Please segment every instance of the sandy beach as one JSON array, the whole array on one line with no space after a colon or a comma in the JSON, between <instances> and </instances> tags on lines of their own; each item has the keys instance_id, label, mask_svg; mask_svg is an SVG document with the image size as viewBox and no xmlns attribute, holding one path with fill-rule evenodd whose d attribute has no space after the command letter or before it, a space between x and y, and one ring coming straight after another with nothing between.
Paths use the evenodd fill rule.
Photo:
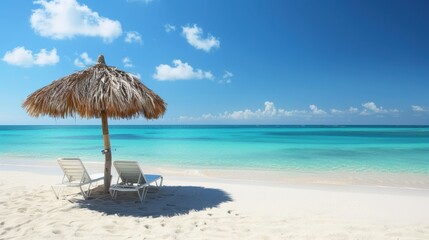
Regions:
<instances>
[{"instance_id":1,"label":"sandy beach","mask_svg":"<svg viewBox=\"0 0 429 240\"><path fill-rule=\"evenodd\" d=\"M69 188L63 200L57 200L50 188L51 184L61 181L61 172L59 167L49 166L18 166L0 165L0 202L2 207L0 214L0 239L189 239L429 239L429 190L422 188L413 189L409 188L322 184L291 184L241 178L213 177L197 171L192 171L151 168L147 170L163 174L165 179L165 186L158 191L150 192L142 205L134 194L123 194L114 200L101 194L100 187L96 188L90 199L84 200L77 189ZM90 172L95 172L100 165L94 164L89 167Z\"/></svg>"},{"instance_id":2,"label":"sandy beach","mask_svg":"<svg viewBox=\"0 0 429 240\"><path fill-rule=\"evenodd\" d=\"M0 53L0 240L76 239L93 240L149 239L155 240L429 240L429 1L322 1L318 0L300 1L203 1L125 0L111 1L55 0L34 0L30 1L0 1L1 30ZM92 184L94 179L100 182L89 191L68 187L60 195L52 186ZM148 186L161 181L163 186Z\"/></svg>"}]
</instances>

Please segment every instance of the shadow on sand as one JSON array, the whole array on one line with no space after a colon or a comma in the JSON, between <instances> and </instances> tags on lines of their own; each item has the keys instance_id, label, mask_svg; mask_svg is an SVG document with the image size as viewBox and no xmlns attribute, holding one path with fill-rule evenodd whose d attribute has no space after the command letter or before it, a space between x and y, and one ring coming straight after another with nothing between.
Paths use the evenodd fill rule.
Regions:
<instances>
[{"instance_id":1,"label":"shadow on sand","mask_svg":"<svg viewBox=\"0 0 429 240\"><path fill-rule=\"evenodd\" d=\"M233 201L230 195L224 191L219 189L208 188L193 186L164 186L159 189L150 189L145 201L141 203L136 193L119 193L116 199L111 199L109 195L102 193L101 186L94 190L90 199L85 200L75 198L69 201L79 204L79 207L97 211L109 215L144 217L151 217L172 216L186 214L192 211L200 211L219 206L221 203Z\"/></svg>"}]
</instances>

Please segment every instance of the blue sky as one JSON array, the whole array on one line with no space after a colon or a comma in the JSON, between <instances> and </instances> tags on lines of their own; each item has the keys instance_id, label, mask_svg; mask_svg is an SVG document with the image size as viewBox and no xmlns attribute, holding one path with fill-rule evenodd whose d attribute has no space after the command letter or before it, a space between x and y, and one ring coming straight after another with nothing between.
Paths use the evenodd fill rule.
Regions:
<instances>
[{"instance_id":1,"label":"blue sky","mask_svg":"<svg viewBox=\"0 0 429 240\"><path fill-rule=\"evenodd\" d=\"M61 77L83 69L93 64L99 54L103 54L108 64L137 75L143 83L161 96L169 105L163 119L152 121L141 119L111 121L112 124L429 124L429 13L429 1L324 1L210 0L169 1L165 0L118 0L102 1L64 0L42 1L1 1L0 6L2 36L0 40L0 124L99 124L99 119L54 119L47 117L36 119L29 117L20 106L25 98L34 91Z\"/></svg>"}]
</instances>

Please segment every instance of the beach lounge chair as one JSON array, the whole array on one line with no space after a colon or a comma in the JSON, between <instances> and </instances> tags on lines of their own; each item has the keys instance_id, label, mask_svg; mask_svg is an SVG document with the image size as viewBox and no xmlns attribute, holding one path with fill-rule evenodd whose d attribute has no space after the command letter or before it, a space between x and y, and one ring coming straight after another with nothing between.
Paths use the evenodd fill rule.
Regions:
<instances>
[{"instance_id":1,"label":"beach lounge chair","mask_svg":"<svg viewBox=\"0 0 429 240\"><path fill-rule=\"evenodd\" d=\"M115 161L113 164L118 174L118 179L116 184L111 185L110 190L110 194L114 200L117 196L117 192L137 192L141 202L145 199L148 189L152 185L150 184L155 184L156 187L161 187L163 182L163 177L160 175L144 174L139 165L137 161Z\"/></svg>"},{"instance_id":2,"label":"beach lounge chair","mask_svg":"<svg viewBox=\"0 0 429 240\"><path fill-rule=\"evenodd\" d=\"M78 158L59 158L58 161L59 164L64 173L63 179L60 184L56 184L51 186L58 200L63 192L65 187L79 187L82 195L85 199L89 197L91 193L91 187L93 183L97 184L97 182L104 179L104 174L100 173L89 175L81 160Z\"/></svg>"}]
</instances>

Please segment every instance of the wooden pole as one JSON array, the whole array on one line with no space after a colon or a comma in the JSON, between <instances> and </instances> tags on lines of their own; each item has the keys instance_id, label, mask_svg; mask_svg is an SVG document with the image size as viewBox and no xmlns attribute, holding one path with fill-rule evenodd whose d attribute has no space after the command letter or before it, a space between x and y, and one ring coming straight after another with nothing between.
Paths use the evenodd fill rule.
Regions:
<instances>
[{"instance_id":1,"label":"wooden pole","mask_svg":"<svg viewBox=\"0 0 429 240\"><path fill-rule=\"evenodd\" d=\"M104 174L104 191L109 194L109 190L111 181L111 175L112 157L111 150L109 133L108 128L108 123L107 112L105 111L101 111L102 129L103 133L104 145L105 165Z\"/></svg>"}]
</instances>

